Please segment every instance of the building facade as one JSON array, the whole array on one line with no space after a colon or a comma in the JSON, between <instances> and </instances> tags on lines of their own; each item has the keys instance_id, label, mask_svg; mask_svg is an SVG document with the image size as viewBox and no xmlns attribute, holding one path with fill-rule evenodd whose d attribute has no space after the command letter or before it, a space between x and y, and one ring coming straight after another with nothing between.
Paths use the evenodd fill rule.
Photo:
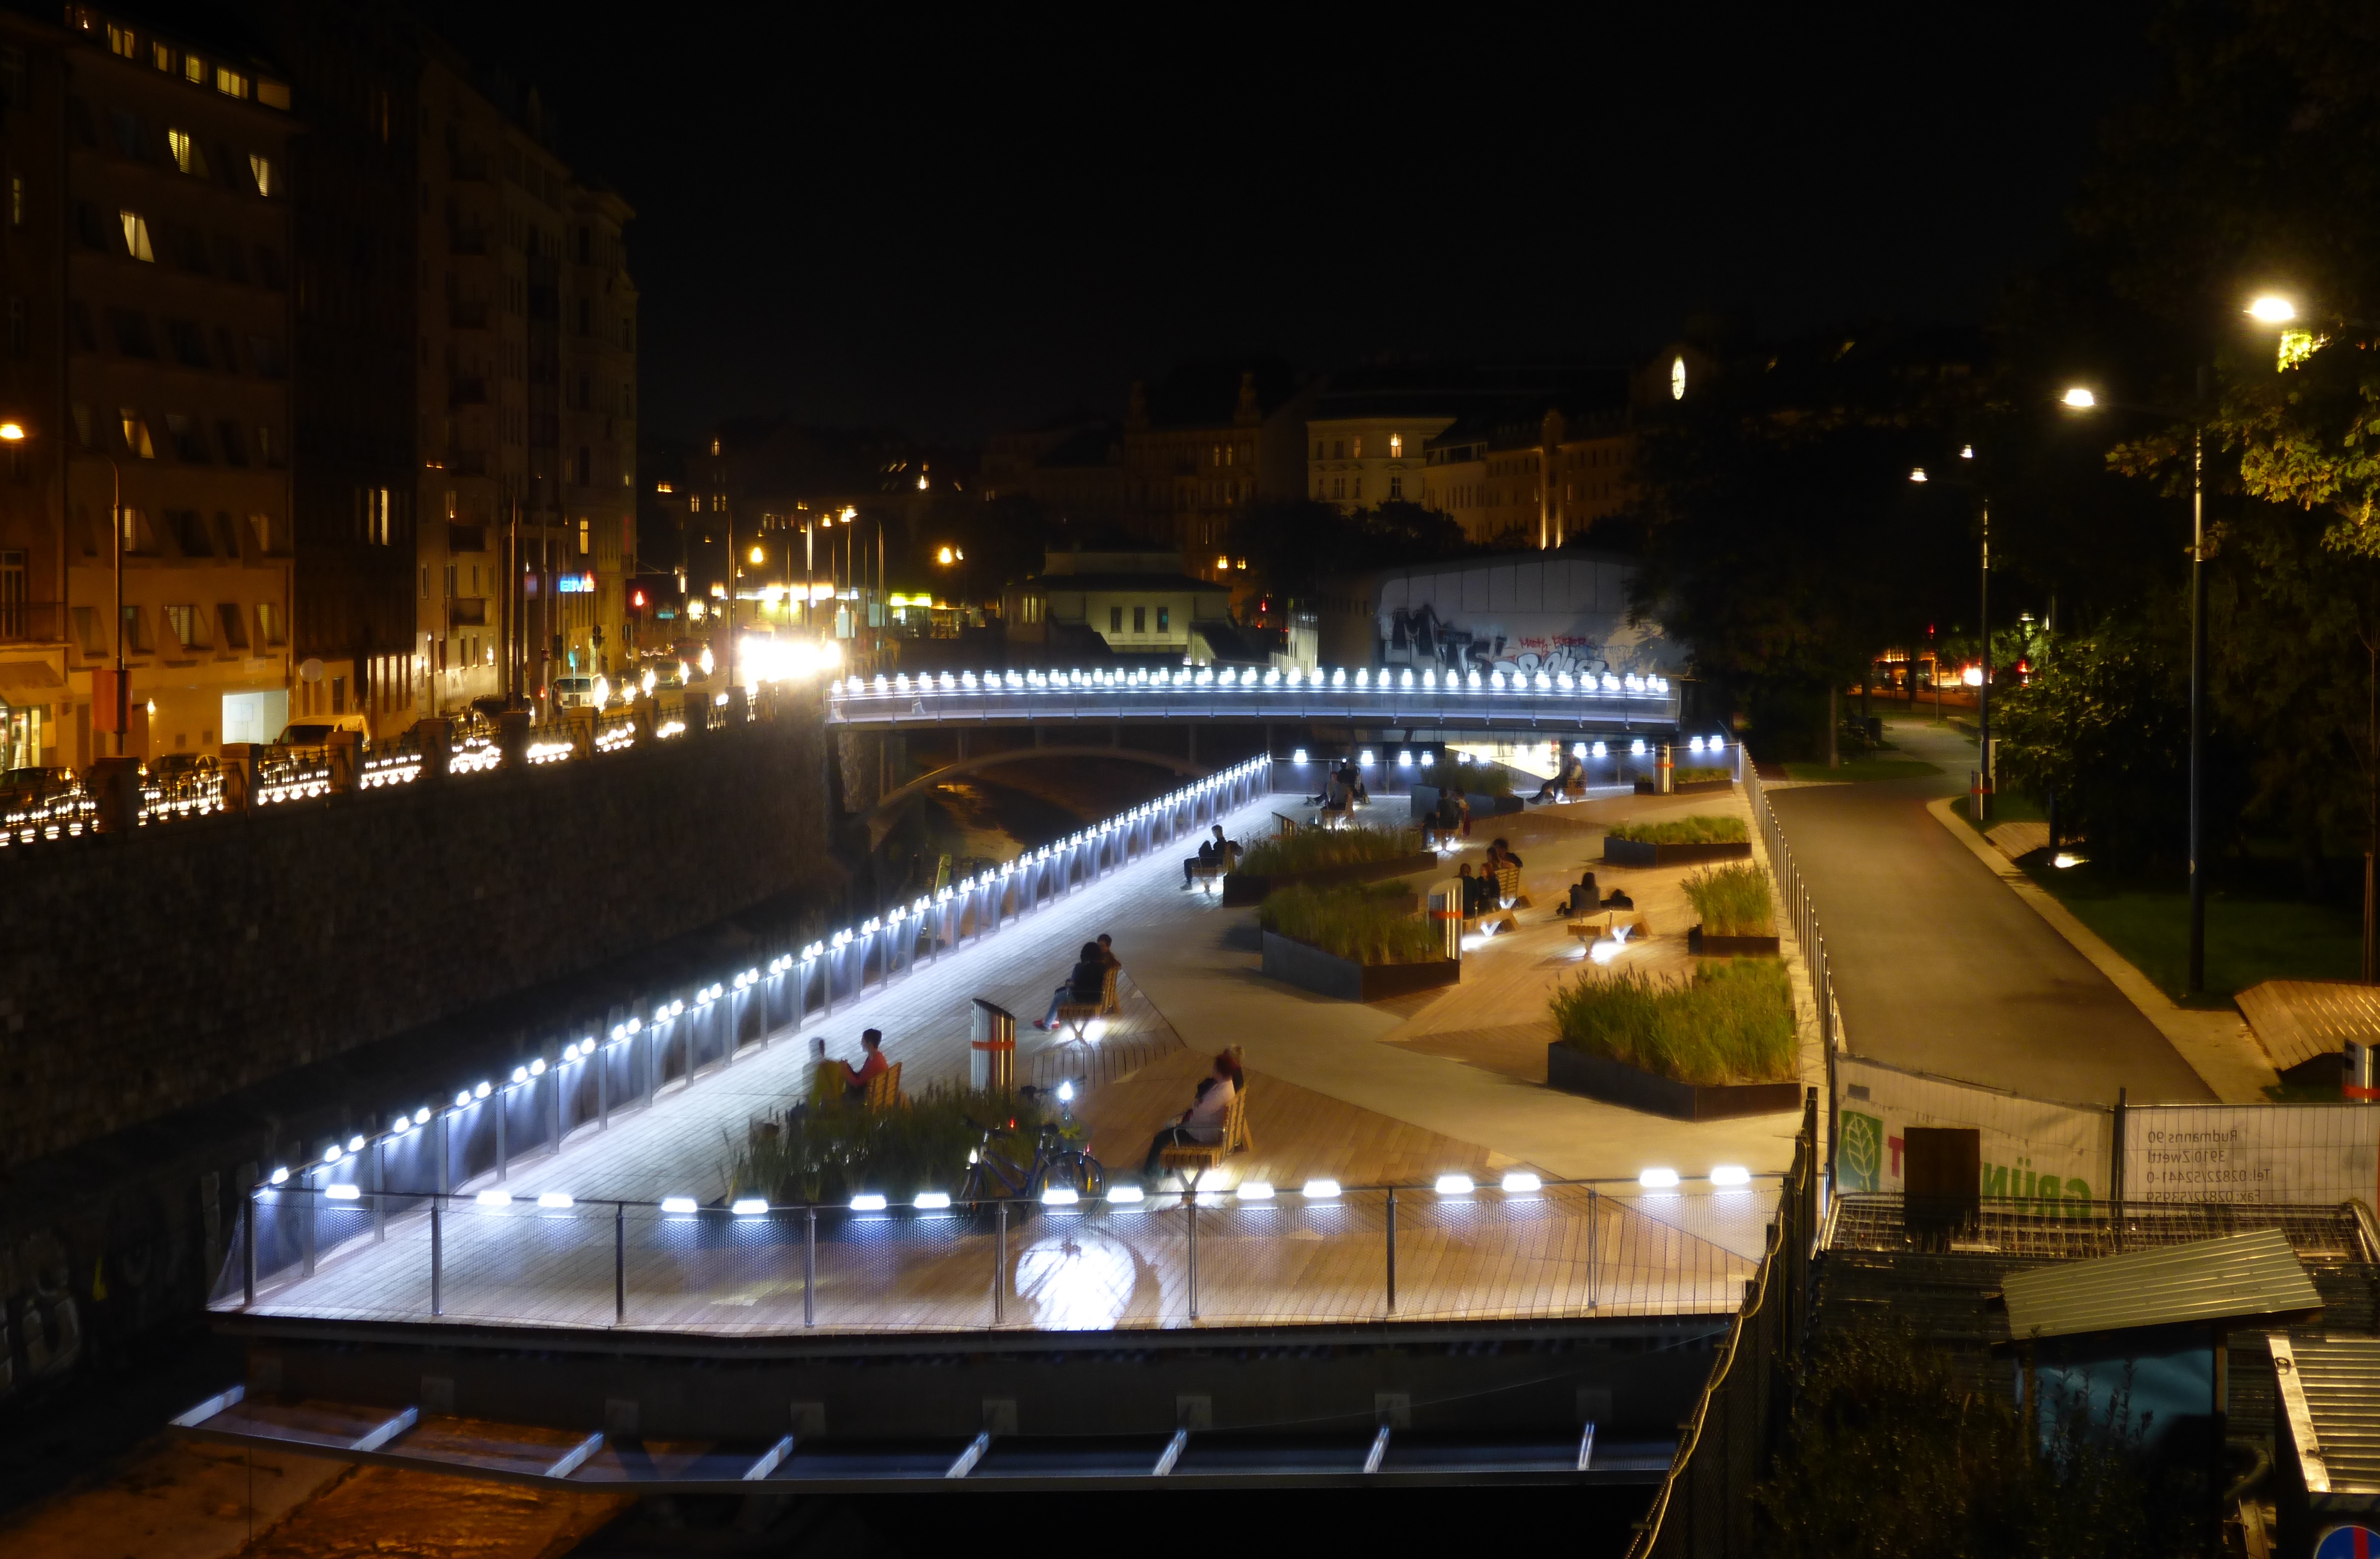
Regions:
<instances>
[{"instance_id":1,"label":"building facade","mask_svg":"<svg viewBox=\"0 0 2380 1559\"><path fill-rule=\"evenodd\" d=\"M152 29L89 6L67 6L55 31L9 20L0 85L8 93L6 413L26 433L0 464L0 692L10 707L1 729L11 767L74 767L115 751L150 759L207 754L226 740L270 740L285 721L292 674L292 122L290 87L241 42ZM123 730L101 679L121 663L129 686ZM45 169L32 153L48 140Z\"/></svg>"},{"instance_id":2,"label":"building facade","mask_svg":"<svg viewBox=\"0 0 2380 1559\"><path fill-rule=\"evenodd\" d=\"M1230 587L1192 575L1180 553L1155 550L1121 552L1067 551L1048 553L1041 574L1007 587L1002 609L1011 640L1034 647L1065 640L1072 630L1096 634L1112 654L1179 662L1191 652L1194 629L1201 623L1229 622Z\"/></svg>"},{"instance_id":3,"label":"building facade","mask_svg":"<svg viewBox=\"0 0 2380 1559\"><path fill-rule=\"evenodd\" d=\"M1191 574L1220 581L1233 566L1229 543L1236 522L1258 502L1293 499L1305 491L1305 418L1315 393L1284 365L1220 361L1183 365L1155 388L1135 384L1122 438L1123 526L1148 546L1178 550Z\"/></svg>"},{"instance_id":4,"label":"building facade","mask_svg":"<svg viewBox=\"0 0 2380 1559\"><path fill-rule=\"evenodd\" d=\"M1309 496L1348 513L1386 502L1424 502L1427 489L1425 480L1427 442L1453 423L1452 415L1332 408L1327 398L1305 425L1312 453L1308 463Z\"/></svg>"}]
</instances>

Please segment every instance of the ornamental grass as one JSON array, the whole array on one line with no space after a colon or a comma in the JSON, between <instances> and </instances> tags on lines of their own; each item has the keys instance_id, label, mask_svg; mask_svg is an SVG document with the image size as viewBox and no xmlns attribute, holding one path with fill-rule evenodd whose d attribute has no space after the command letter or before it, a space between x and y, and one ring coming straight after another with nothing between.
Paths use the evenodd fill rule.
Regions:
<instances>
[{"instance_id":1,"label":"ornamental grass","mask_svg":"<svg viewBox=\"0 0 2380 1559\"><path fill-rule=\"evenodd\" d=\"M1242 874L1267 876L1392 860L1421 852L1418 834L1411 828L1359 827L1332 829L1305 828L1255 843L1244 852L1235 869Z\"/></svg>"},{"instance_id":2,"label":"ornamental grass","mask_svg":"<svg viewBox=\"0 0 2380 1559\"><path fill-rule=\"evenodd\" d=\"M1682 884L1701 921L1705 935L1729 937L1768 937L1776 934L1768 876L1763 868L1749 864L1732 864L1706 869L1688 876Z\"/></svg>"},{"instance_id":3,"label":"ornamental grass","mask_svg":"<svg viewBox=\"0 0 2380 1559\"><path fill-rule=\"evenodd\" d=\"M1296 884L1267 896L1258 912L1262 928L1357 963L1371 965L1429 962L1444 958L1443 935L1430 922L1415 914L1412 895L1400 885L1314 888Z\"/></svg>"},{"instance_id":4,"label":"ornamental grass","mask_svg":"<svg viewBox=\"0 0 2380 1559\"><path fill-rule=\"evenodd\" d=\"M1475 794L1502 795L1511 793L1512 785L1512 772L1497 763L1459 763L1440 756L1419 769L1415 783Z\"/></svg>"},{"instance_id":5,"label":"ornamental grass","mask_svg":"<svg viewBox=\"0 0 2380 1559\"><path fill-rule=\"evenodd\" d=\"M1659 844L1693 844L1746 842L1749 835L1743 819L1732 816L1697 815L1660 821L1624 824L1609 830L1608 837L1629 841Z\"/></svg>"},{"instance_id":6,"label":"ornamental grass","mask_svg":"<svg viewBox=\"0 0 2380 1559\"><path fill-rule=\"evenodd\" d=\"M999 1144L1012 1162L1029 1165L1043 1113L1031 1099L1019 1095L936 1086L911 1095L904 1107L871 1111L846 1097L840 1067L828 1066L812 1098L747 1124L743 1144L729 1140L722 1172L730 1199L756 1195L782 1204L841 1203L860 1193L883 1194L895 1202L912 1200L922 1191L956 1191L967 1167L968 1153L982 1142L982 1130L971 1121L1002 1126Z\"/></svg>"},{"instance_id":7,"label":"ornamental grass","mask_svg":"<svg viewBox=\"0 0 2380 1559\"><path fill-rule=\"evenodd\" d=\"M1770 959L1745 959L1703 968L1682 982L1662 981L1635 971L1588 976L1555 991L1549 1004L1562 1044L1681 1083L1713 1085L1788 1081L1797 1076L1798 1045L1790 983L1782 962Z\"/></svg>"}]
</instances>

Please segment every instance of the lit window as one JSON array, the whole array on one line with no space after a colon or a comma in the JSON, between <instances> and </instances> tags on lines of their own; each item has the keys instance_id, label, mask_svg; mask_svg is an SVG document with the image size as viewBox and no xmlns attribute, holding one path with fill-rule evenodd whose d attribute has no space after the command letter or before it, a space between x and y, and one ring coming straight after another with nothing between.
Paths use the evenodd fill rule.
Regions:
<instances>
[{"instance_id":1,"label":"lit window","mask_svg":"<svg viewBox=\"0 0 2380 1559\"><path fill-rule=\"evenodd\" d=\"M119 212L124 239L129 257L143 261L154 263L154 257L149 231L144 218L133 211L127 210Z\"/></svg>"},{"instance_id":2,"label":"lit window","mask_svg":"<svg viewBox=\"0 0 2380 1559\"><path fill-rule=\"evenodd\" d=\"M1359 435L1352 439L1351 458L1360 459L1363 457L1363 438Z\"/></svg>"},{"instance_id":3,"label":"lit window","mask_svg":"<svg viewBox=\"0 0 2380 1559\"><path fill-rule=\"evenodd\" d=\"M174 54L172 48L164 42L152 41L152 62L155 67L161 71L170 73L174 67Z\"/></svg>"},{"instance_id":4,"label":"lit window","mask_svg":"<svg viewBox=\"0 0 2380 1559\"><path fill-rule=\"evenodd\" d=\"M132 30L111 23L106 28L111 51L120 56L131 59L136 56L136 40Z\"/></svg>"},{"instance_id":5,"label":"lit window","mask_svg":"<svg viewBox=\"0 0 2380 1559\"><path fill-rule=\"evenodd\" d=\"M152 441L145 420L134 407L120 408L119 417L126 452L139 459L154 459L154 452Z\"/></svg>"},{"instance_id":6,"label":"lit window","mask_svg":"<svg viewBox=\"0 0 2380 1559\"><path fill-rule=\"evenodd\" d=\"M1401 458L1402 454L1402 441L1401 434L1393 433L1389 436L1389 454L1390 458Z\"/></svg>"},{"instance_id":7,"label":"lit window","mask_svg":"<svg viewBox=\"0 0 2380 1559\"><path fill-rule=\"evenodd\" d=\"M185 54L184 59L184 72L186 79L191 82L203 85L207 79L207 68L204 62L196 55Z\"/></svg>"},{"instance_id":8,"label":"lit window","mask_svg":"<svg viewBox=\"0 0 2380 1559\"><path fill-rule=\"evenodd\" d=\"M271 160L260 154L251 154L249 159L252 178L260 196L272 197L277 190L274 169Z\"/></svg>"},{"instance_id":9,"label":"lit window","mask_svg":"<svg viewBox=\"0 0 2380 1559\"><path fill-rule=\"evenodd\" d=\"M218 91L225 95L240 98L248 97L249 87L249 79L245 75L225 66L217 66L215 73L215 85Z\"/></svg>"},{"instance_id":10,"label":"lit window","mask_svg":"<svg viewBox=\"0 0 2380 1559\"><path fill-rule=\"evenodd\" d=\"M186 649L198 647L199 619L195 605L170 605L165 608L165 614L170 630L180 646Z\"/></svg>"},{"instance_id":11,"label":"lit window","mask_svg":"<svg viewBox=\"0 0 2380 1559\"><path fill-rule=\"evenodd\" d=\"M169 147L175 164L181 173L204 177L209 172L201 146L192 134L184 130L168 128L167 137Z\"/></svg>"},{"instance_id":12,"label":"lit window","mask_svg":"<svg viewBox=\"0 0 2380 1559\"><path fill-rule=\"evenodd\" d=\"M581 556L588 556L591 550L590 523L589 519L582 517L578 523L578 551Z\"/></svg>"}]
</instances>

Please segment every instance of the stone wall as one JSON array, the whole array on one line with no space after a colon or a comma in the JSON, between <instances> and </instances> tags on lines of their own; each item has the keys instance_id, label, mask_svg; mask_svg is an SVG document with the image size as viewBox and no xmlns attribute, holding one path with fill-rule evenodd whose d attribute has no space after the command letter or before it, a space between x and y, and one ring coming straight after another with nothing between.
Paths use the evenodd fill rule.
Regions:
<instances>
[{"instance_id":1,"label":"stone wall","mask_svg":"<svg viewBox=\"0 0 2380 1559\"><path fill-rule=\"evenodd\" d=\"M0 851L0 1169L66 1151L300 1067L619 957L830 876L829 749L815 708L594 759L407 786L87 840Z\"/></svg>"}]
</instances>

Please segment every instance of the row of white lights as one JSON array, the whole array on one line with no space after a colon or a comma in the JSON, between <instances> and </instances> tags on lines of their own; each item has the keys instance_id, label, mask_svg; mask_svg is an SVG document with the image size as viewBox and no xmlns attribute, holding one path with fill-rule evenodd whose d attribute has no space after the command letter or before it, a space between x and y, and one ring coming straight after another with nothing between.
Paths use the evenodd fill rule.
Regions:
<instances>
[{"instance_id":1,"label":"row of white lights","mask_svg":"<svg viewBox=\"0 0 2380 1559\"><path fill-rule=\"evenodd\" d=\"M1183 795L1224 785L1268 760L1257 757L1200 780L1170 797L1138 806L1070 838L1060 848L1075 846L1175 805ZM788 973L802 960L815 958L890 925L897 926L911 913L924 912L935 900L919 897L906 912L897 907L885 918L872 918L855 930L837 931L828 941L813 942L797 955L780 955L766 965L765 976ZM388 1135L396 1138L428 1123L432 1112L425 1106L409 1116L395 1116ZM484 1082L455 1094L452 1110L459 1111L492 1095L494 1084ZM334 1142L320 1160L328 1166L365 1149L367 1138L357 1134L344 1150ZM522 1085L546 1073L548 1064L540 1057L512 1071L511 1084ZM561 1059L566 1063L592 1057L599 1046L592 1036L565 1046ZM609 1042L616 1045L643 1031L644 1020L632 1017L610 1029ZM715 982L693 994L698 1009L722 998L731 987ZM655 1008L652 1020L655 1024L684 1015L687 1001L680 999ZM734 976L733 988L742 992L765 977L758 965ZM288 1182L292 1171L284 1166L272 1171L268 1183L278 1187ZM335 1200L349 1200L358 1192L334 1185L325 1191ZM1007 877L1026 856L1001 865L998 876ZM978 880L971 876L958 885L958 892L972 891ZM952 888L943 888L936 898L945 903L955 896ZM1047 861L1053 847L1044 845L1032 859ZM481 1192L480 1201L492 1206L487 1198L505 1193ZM685 1199L668 1199L663 1210L674 1210L670 1203ZM982 877L988 885L994 874L986 871Z\"/></svg>"},{"instance_id":2,"label":"row of white lights","mask_svg":"<svg viewBox=\"0 0 2380 1559\"><path fill-rule=\"evenodd\" d=\"M1725 752L1727 744L1724 738L1694 736L1689 740L1689 752L1717 754ZM1599 740L1592 743L1581 742L1574 743L1572 750L1574 756L1601 758L1609 755L1608 743ZM1417 761L1413 750L1405 749L1399 752L1396 761L1398 767L1413 767ZM1360 767L1373 767L1378 761L1375 750L1364 748L1356 760ZM1641 756L1647 753L1647 744L1643 738L1631 741L1630 755ZM1300 766L1310 762L1309 749L1294 749L1292 761ZM1458 764L1469 764L1474 760L1468 752L1459 752L1455 755Z\"/></svg>"},{"instance_id":3,"label":"row of white lights","mask_svg":"<svg viewBox=\"0 0 2380 1559\"><path fill-rule=\"evenodd\" d=\"M1344 668L1307 672L1301 668L1257 670L1187 668L1170 673L1159 671L1000 671L921 674L913 681L907 673L876 674L870 685L855 673L844 681L840 691L850 696L865 693L909 695L1001 689L1040 691L1230 687L1297 688L1301 686L1366 689L1445 689L1454 691L1547 691L1666 695L1671 686L1665 677L1610 673L1481 672L1424 672L1382 671L1376 681L1367 668L1350 672Z\"/></svg>"}]
</instances>

